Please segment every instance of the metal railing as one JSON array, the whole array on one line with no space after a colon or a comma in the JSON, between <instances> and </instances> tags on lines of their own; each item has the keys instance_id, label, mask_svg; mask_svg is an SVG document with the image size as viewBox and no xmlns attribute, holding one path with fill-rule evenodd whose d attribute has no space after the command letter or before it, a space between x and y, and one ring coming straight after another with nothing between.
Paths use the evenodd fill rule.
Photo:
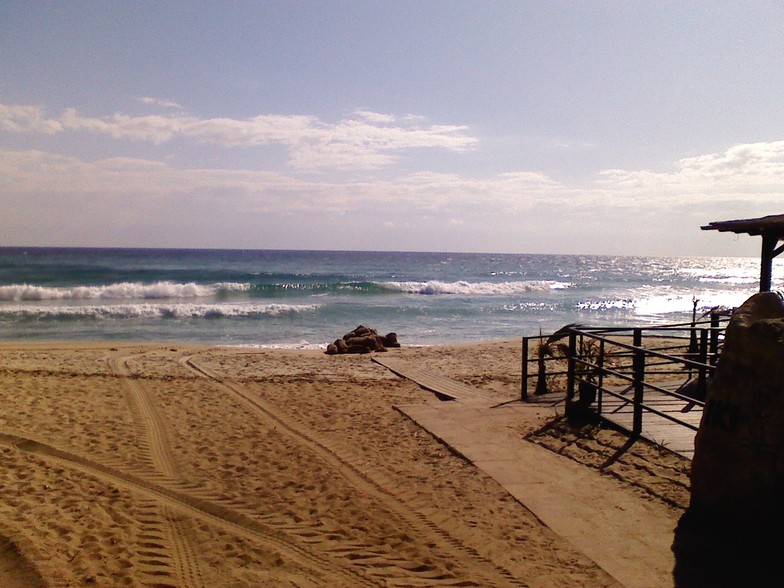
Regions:
<instances>
[{"instance_id":1,"label":"metal railing","mask_svg":"<svg viewBox=\"0 0 784 588\"><path fill-rule=\"evenodd\" d=\"M601 417L607 395L633 405L632 433L638 434L642 431L643 415L648 412L693 429L692 425L645 402L646 393L680 400L703 407L707 387L714 372L721 349L729 313L713 312L708 319L682 324L631 328L623 327L593 327L567 326L554 335L523 337L521 400L529 400L529 383L536 381L534 395L550 394L548 382L558 381L565 391L567 413L570 409L589 410Z\"/></svg>"}]
</instances>

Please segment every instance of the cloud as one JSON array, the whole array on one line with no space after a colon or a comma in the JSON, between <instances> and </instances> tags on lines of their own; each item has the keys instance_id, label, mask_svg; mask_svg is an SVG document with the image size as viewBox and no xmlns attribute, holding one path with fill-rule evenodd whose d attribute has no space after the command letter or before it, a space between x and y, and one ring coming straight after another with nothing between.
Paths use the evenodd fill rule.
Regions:
<instances>
[{"instance_id":1,"label":"cloud","mask_svg":"<svg viewBox=\"0 0 784 588\"><path fill-rule=\"evenodd\" d=\"M598 173L598 184L600 188L619 195L617 199L620 204L635 199L653 203L676 202L688 199L692 202L705 201L749 199L767 202L774 197L779 199L784 191L784 141L776 141L735 145L723 152L684 158L676 162L672 172L655 172L647 170L632 170L610 169Z\"/></svg>"},{"instance_id":2,"label":"cloud","mask_svg":"<svg viewBox=\"0 0 784 588\"><path fill-rule=\"evenodd\" d=\"M0 151L0 195L7 208L39 208L43 215L51 202L81 201L80 212L73 211L75 216L92 214L90 202L100 202L105 209L114 211L142 209L146 206L171 207L166 214L174 218L183 213L178 204L185 198L191 208L220 216L275 215L279 217L303 215L325 219L359 215L376 218L379 225L388 219L425 218L465 219L470 224L480 218L502 216L507 220L557 198L563 201L567 188L540 174L523 173L502 175L486 179L477 179L454 174L423 172L382 179L369 177L338 181L328 181L263 171L198 168L180 168L163 162L134 158L112 158L90 161L38 151Z\"/></svg>"},{"instance_id":3,"label":"cloud","mask_svg":"<svg viewBox=\"0 0 784 588\"><path fill-rule=\"evenodd\" d=\"M162 162L135 158L109 158L91 162L72 157L61 156L35 150L27 151L0 151L0 187L7 194L19 194L24 195L47 194L51 197L67 197L71 195L86 194L106 199L131 197L136 201L149 198L162 199L173 193L211 193L217 191L241 194L303 189L308 186L301 181L273 172L238 170L178 168Z\"/></svg>"},{"instance_id":4,"label":"cloud","mask_svg":"<svg viewBox=\"0 0 784 588\"><path fill-rule=\"evenodd\" d=\"M164 99L157 98L153 97L142 97L138 100L147 105L155 106L166 109L184 110L182 106L176 102Z\"/></svg>"},{"instance_id":5,"label":"cloud","mask_svg":"<svg viewBox=\"0 0 784 588\"><path fill-rule=\"evenodd\" d=\"M356 109L354 114L370 122L378 124L393 124L397 119L394 115L378 113L365 109Z\"/></svg>"},{"instance_id":6,"label":"cloud","mask_svg":"<svg viewBox=\"0 0 784 588\"><path fill-rule=\"evenodd\" d=\"M476 177L469 174L422 171L381 177L359 173L329 181L317 175L250 170L176 166L165 162L124 156L92 161L34 150L24 151L0 150L0 206L5 212L0 224L10 242L36 244L30 240L48 238L41 227L51 226L65 244L108 244L117 243L182 246L368 247L367 243L347 228L357 223L389 232L376 246L390 248L434 248L444 250L523 251L554 252L568 246L572 251L641 253L667 250L684 254L683 239L700 238L699 225L727 216L729 210L750 212L749 216L767 214L784 199L781 171L782 144L777 142L734 146L724 152L681 159L669 173L640 170L605 170L585 184L563 183L541 172L519 171ZM211 239L200 244L193 241L193 225L210 232ZM732 170L757 182L754 188L735 178ZM713 238L703 251L721 245ZM271 243L263 237L275 233L278 240ZM732 244L730 254L738 254L738 245ZM122 225L122 236L111 231ZM166 240L177 233L179 241Z\"/></svg>"},{"instance_id":7,"label":"cloud","mask_svg":"<svg viewBox=\"0 0 784 588\"><path fill-rule=\"evenodd\" d=\"M227 148L248 148L278 144L287 149L292 167L300 170L374 168L386 166L396 161L401 152L416 149L441 149L459 153L475 149L477 139L469 135L467 126L428 124L416 117L398 118L361 109L351 117L330 124L310 115L261 115L244 119L220 118L203 118L181 115L162 115L132 116L120 113L105 117L82 116L73 108L66 109L59 117L46 118L40 108L29 106L0 106L0 129L20 133L87 132L120 140L127 139L160 145L176 138ZM148 104L161 104L156 98L141 98Z\"/></svg>"},{"instance_id":8,"label":"cloud","mask_svg":"<svg viewBox=\"0 0 784 588\"><path fill-rule=\"evenodd\" d=\"M35 193L66 194L84 192L96 194L166 198L168 193L225 193L240 200L251 199L258 205L263 198L286 197L279 210L291 206L297 210L345 212L367 205L380 210L398 210L456 217L462 214L478 216L513 215L549 210L554 214L577 213L597 213L635 210L646 212L721 203L778 205L784 197L784 142L737 145L724 152L678 160L670 173L616 169L599 172L594 181L580 184L563 183L541 172L517 171L476 178L468 174L434 172L425 170L383 178L355 173L349 178L327 182L314 176L254 170L180 167L158 161L135 158L112 158L90 161L38 151L0 151L0 187L7 193ZM330 162L355 160L358 167L372 168L389 164L388 154L380 150L355 148L353 142L333 142L322 148L301 147L294 156L312 160L320 158L319 165L330 166ZM284 125L310 127L309 120L287 120L272 124L274 134ZM149 130L136 128L145 135Z\"/></svg>"},{"instance_id":9,"label":"cloud","mask_svg":"<svg viewBox=\"0 0 784 588\"><path fill-rule=\"evenodd\" d=\"M28 105L10 105L0 104L0 130L9 131L19 133L32 132L48 134L54 134L63 131L62 124L55 120L45 119L43 111L40 107Z\"/></svg>"},{"instance_id":10,"label":"cloud","mask_svg":"<svg viewBox=\"0 0 784 588\"><path fill-rule=\"evenodd\" d=\"M276 171L173 164L180 158L172 145L172 160L137 157L114 157L95 160L40 150L0 150L0 228L15 242L27 242L28 235L46 234L39 229L44 219L65 230L70 226L110 226L119 218L125 219L128 235L153 234L152 216L156 227L183 224L182 218L206 225L212 217L223 222L213 233L236 244L241 232L233 226L258 223L288 238L307 231L308 243L315 244L322 229L344 235L347 219L360 219L364 226L395 227L410 241L387 246L423 248L419 238L435 240L425 247L451 248L488 250L526 249L524 243L538 239L544 249L548 232L571 244L579 237L587 241L589 252L604 238L607 249L656 246L664 229L677 235L691 235L700 224L716 219L776 213L784 197L784 141L741 143L716 152L682 157L665 170L607 168L590 178L569 182L532 169L483 174L466 171L448 173L428 168L423 157L396 168L398 160L418 149L435 149L450 153L468 153L480 147L467 126L433 124L418 116L385 114L362 108L333 123L311 115L264 114L244 119L196 117L177 109L139 117L121 113L103 117L85 116L73 108L51 117L38 105L0 105L0 132L41 136L71 133L77 140L87 133L116 140L161 145L174 141L219 146L212 151L278 146L286 151L289 165ZM167 101L142 97L144 104L166 108ZM72 232L69 242L80 244L80 235ZM259 234L248 228L249 240Z\"/></svg>"}]
</instances>

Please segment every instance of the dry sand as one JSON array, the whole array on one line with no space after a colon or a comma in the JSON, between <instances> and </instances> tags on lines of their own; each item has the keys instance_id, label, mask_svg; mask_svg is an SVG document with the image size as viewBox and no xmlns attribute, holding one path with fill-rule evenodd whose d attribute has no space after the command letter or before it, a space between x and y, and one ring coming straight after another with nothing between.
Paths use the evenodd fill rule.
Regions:
<instances>
[{"instance_id":1,"label":"dry sand","mask_svg":"<svg viewBox=\"0 0 784 588\"><path fill-rule=\"evenodd\" d=\"M396 405L437 402L434 396L376 364L366 355L328 356L320 352L152 345L7 343L0 345L0 580L3 587L46 586L476 586L587 587L612 585L611 578L544 525L493 481L392 408ZM591 467L599 466L628 485L630 494L682 511L688 502L688 460L640 443L609 464L625 441L622 435L599 429L576 433L561 422L519 422L520 434ZM520 342L496 342L479 345L402 348L389 354L491 392L503 401L520 393Z\"/></svg>"}]
</instances>

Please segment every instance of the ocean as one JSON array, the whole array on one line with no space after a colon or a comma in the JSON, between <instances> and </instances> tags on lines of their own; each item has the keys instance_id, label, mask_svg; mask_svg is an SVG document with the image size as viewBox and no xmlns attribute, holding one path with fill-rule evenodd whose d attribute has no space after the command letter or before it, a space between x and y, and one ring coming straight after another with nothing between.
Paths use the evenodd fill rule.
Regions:
<instances>
[{"instance_id":1,"label":"ocean","mask_svg":"<svg viewBox=\"0 0 784 588\"><path fill-rule=\"evenodd\" d=\"M403 345L424 345L505 339L550 332L574 322L592 326L623 326L680 323L691 319L694 299L700 313L714 307L735 308L758 289L759 262L758 258L618 257L614 256L314 251L42 248L0 248L0 340L46 340L176 342L291 348L321 348L361 324L377 329L382 335L394 331ZM784 275L774 267L774 288L782 286Z\"/></svg>"}]
</instances>

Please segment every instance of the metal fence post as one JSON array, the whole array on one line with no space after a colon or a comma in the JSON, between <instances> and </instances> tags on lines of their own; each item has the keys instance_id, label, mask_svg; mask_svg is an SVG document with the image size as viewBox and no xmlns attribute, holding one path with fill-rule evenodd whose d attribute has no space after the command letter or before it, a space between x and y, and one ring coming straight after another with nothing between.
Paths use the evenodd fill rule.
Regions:
<instances>
[{"instance_id":1,"label":"metal fence post","mask_svg":"<svg viewBox=\"0 0 784 588\"><path fill-rule=\"evenodd\" d=\"M528 398L528 362L529 342L527 337L522 337L522 372L521 395L521 400L525 402Z\"/></svg>"},{"instance_id":2,"label":"metal fence post","mask_svg":"<svg viewBox=\"0 0 784 588\"><path fill-rule=\"evenodd\" d=\"M633 363L634 390L633 413L633 434L640 435L642 431L642 406L644 394L645 358L644 350L642 348L642 332L641 328L633 328L633 344L634 348Z\"/></svg>"},{"instance_id":3,"label":"metal fence post","mask_svg":"<svg viewBox=\"0 0 784 588\"><path fill-rule=\"evenodd\" d=\"M697 388L698 392L698 398L703 401L706 397L707 379L707 373L708 337L708 329L701 329L700 340L700 351L698 360L701 365L698 369L698 384Z\"/></svg>"},{"instance_id":4,"label":"metal fence post","mask_svg":"<svg viewBox=\"0 0 784 588\"><path fill-rule=\"evenodd\" d=\"M576 364L575 360L576 350L576 342L577 336L574 331L570 331L569 336L569 348L567 364L567 383L566 404L567 408L570 406L574 398L575 390L575 378Z\"/></svg>"},{"instance_id":5,"label":"metal fence post","mask_svg":"<svg viewBox=\"0 0 784 588\"><path fill-rule=\"evenodd\" d=\"M711 326L710 349L709 361L712 366L716 366L718 359L718 346L720 331L720 318L718 313L712 311L711 316Z\"/></svg>"},{"instance_id":6,"label":"metal fence post","mask_svg":"<svg viewBox=\"0 0 784 588\"><path fill-rule=\"evenodd\" d=\"M599 344L599 352L597 360L598 369L597 380L595 383L597 387L597 406L599 415L602 415L603 394L604 374L605 352L605 343L604 339L600 339Z\"/></svg>"}]
</instances>

